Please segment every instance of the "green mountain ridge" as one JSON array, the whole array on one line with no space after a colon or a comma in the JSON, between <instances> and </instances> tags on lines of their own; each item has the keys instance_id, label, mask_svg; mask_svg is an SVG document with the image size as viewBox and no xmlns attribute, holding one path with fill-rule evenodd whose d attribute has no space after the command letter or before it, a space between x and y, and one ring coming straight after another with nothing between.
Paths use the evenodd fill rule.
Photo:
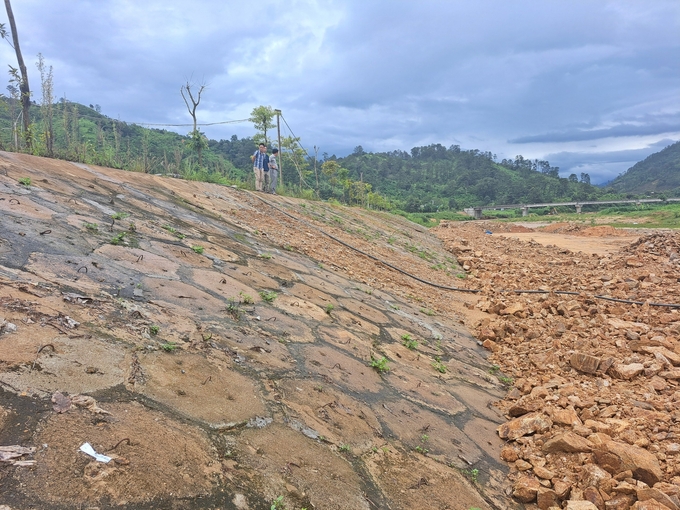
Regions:
<instances>
[{"instance_id":1,"label":"green mountain ridge","mask_svg":"<svg viewBox=\"0 0 680 510\"><path fill-rule=\"evenodd\" d=\"M609 183L609 187L619 193L630 193L641 194L650 192L667 194L669 196L680 196L680 141L668 146L659 152L653 154L631 167L624 173Z\"/></svg>"},{"instance_id":2,"label":"green mountain ridge","mask_svg":"<svg viewBox=\"0 0 680 510\"><path fill-rule=\"evenodd\" d=\"M548 161L529 160L519 156L512 160L497 161L495 155L475 149L465 150L456 145L448 147L438 144L414 148L410 151L367 153L359 146L347 157L326 156L316 160L305 152L298 140L290 140L282 145L285 191L306 198L318 198L377 209L400 210L410 213L425 213L455 211L474 206L571 201L591 201L620 198L635 191L627 183L638 174L637 165L606 188L592 186L588 175L559 177L559 169L551 166ZM49 109L44 106L32 105L32 154L134 171L179 176L184 178L253 188L253 179L250 156L257 148L253 137L239 138L235 135L225 140L206 140L200 164L191 136L161 129L148 128L103 116L96 106L87 106L62 100ZM677 170L680 153L677 144L646 160L660 161L639 187L640 192L648 191L652 185L671 190L680 196L680 174ZM27 151L14 131L19 106L14 100L3 97L0 101L0 149L14 150ZM52 151L47 141L47 121L51 115L53 130Z\"/></svg>"}]
</instances>

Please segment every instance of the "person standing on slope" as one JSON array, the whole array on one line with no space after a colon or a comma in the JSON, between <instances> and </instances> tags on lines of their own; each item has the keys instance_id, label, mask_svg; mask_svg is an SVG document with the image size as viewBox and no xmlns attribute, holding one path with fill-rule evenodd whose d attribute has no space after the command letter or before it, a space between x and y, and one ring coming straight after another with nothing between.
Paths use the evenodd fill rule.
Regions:
<instances>
[{"instance_id":1,"label":"person standing on slope","mask_svg":"<svg viewBox=\"0 0 680 510\"><path fill-rule=\"evenodd\" d=\"M264 143L260 143L257 151L250 157L253 162L253 169L255 177L255 189L260 192L263 191L263 187L265 175L265 167L268 172L268 157L266 153L266 146Z\"/></svg>"},{"instance_id":2,"label":"person standing on slope","mask_svg":"<svg viewBox=\"0 0 680 510\"><path fill-rule=\"evenodd\" d=\"M277 158L279 150L275 147L272 152L272 156L269 157L269 175L270 183L268 192L272 194L276 194L277 181L278 177L278 173Z\"/></svg>"}]
</instances>

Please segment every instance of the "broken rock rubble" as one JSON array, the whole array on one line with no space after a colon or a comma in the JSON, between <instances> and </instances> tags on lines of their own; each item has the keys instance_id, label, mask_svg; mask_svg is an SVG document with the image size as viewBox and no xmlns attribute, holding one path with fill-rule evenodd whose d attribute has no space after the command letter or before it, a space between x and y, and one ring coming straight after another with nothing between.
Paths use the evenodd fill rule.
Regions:
<instances>
[{"instance_id":1,"label":"broken rock rubble","mask_svg":"<svg viewBox=\"0 0 680 510\"><path fill-rule=\"evenodd\" d=\"M484 225L449 226L438 234L453 253L466 253L471 270L465 283L484 290L475 308L488 313L476 326L476 334L499 369L496 376L511 384L508 396L497 404L509 420L498 428L499 436L508 441L500 456L513 467L509 492L520 502L537 504L538 508L605 509L680 509L680 316L680 308L653 304L680 304L680 233L655 233L642 237L614 255L591 256L517 239L483 236ZM499 292L500 289L542 290L546 293Z\"/></svg>"}]
</instances>

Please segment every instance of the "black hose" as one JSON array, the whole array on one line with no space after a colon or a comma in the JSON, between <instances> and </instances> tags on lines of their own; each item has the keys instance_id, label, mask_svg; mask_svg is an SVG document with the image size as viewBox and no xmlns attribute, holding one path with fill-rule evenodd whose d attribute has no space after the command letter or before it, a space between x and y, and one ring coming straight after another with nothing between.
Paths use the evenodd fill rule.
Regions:
<instances>
[{"instance_id":1,"label":"black hose","mask_svg":"<svg viewBox=\"0 0 680 510\"><path fill-rule=\"evenodd\" d=\"M294 216L256 195L251 193L251 195L273 208L294 220L304 224L348 248L415 280L427 285L444 290L472 293L481 293L482 289L470 289L446 286L427 281L405 271L376 257L357 248L311 224L307 221ZM551 293L569 295L580 295L581 293L573 291L555 291L533 290L522 290L505 289L498 291L502 293L534 293L547 294ZM618 299L599 295L595 295L594 298L628 304L643 305L646 302ZM647 303L651 306L675 308L680 308L680 304L666 303Z\"/></svg>"}]
</instances>

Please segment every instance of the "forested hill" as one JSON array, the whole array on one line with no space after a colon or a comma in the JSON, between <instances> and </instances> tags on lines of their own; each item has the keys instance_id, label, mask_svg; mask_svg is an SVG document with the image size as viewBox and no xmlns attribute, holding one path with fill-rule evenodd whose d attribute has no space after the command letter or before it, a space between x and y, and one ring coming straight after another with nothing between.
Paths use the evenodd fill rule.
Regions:
<instances>
[{"instance_id":1,"label":"forested hill","mask_svg":"<svg viewBox=\"0 0 680 510\"><path fill-rule=\"evenodd\" d=\"M680 142L675 143L637 163L610 183L610 187L618 192L639 194L652 191L666 193L670 196L680 196Z\"/></svg>"},{"instance_id":2,"label":"forested hill","mask_svg":"<svg viewBox=\"0 0 680 510\"><path fill-rule=\"evenodd\" d=\"M595 200L604 196L605 190L590 185L589 175L583 174L560 178L556 167L551 167L548 161L530 160L518 156L513 160L497 161L493 153L437 144L414 148L409 152L366 153L359 145L348 157L325 156L319 160L312 158L303 146L310 143L296 138L282 139L282 148L286 192L310 198L317 197L383 209L399 209L411 212L458 211L463 208L478 205L502 205L580 200ZM257 133L254 137L208 140L202 133L183 135L164 130L146 128L101 115L97 106L86 106L64 100L52 105L31 107L32 135L33 142L30 148L16 131L18 105L15 100L0 97L0 150L17 150L79 162L150 173L178 175L190 179L246 186L254 185L250 156L256 148Z\"/></svg>"},{"instance_id":3,"label":"forested hill","mask_svg":"<svg viewBox=\"0 0 680 510\"><path fill-rule=\"evenodd\" d=\"M594 200L603 195L604 191L591 185L588 174L583 174L579 177L573 174L568 178L559 178L557 167L551 167L548 161L529 160L519 156L514 159L496 162L493 154L476 150L463 150L454 145L448 148L438 144L413 148L410 153L399 151L384 153L368 153L358 146L350 156L336 159L340 166L347 169L351 178L370 183L374 191L394 199L401 204L403 209L410 212L430 212L438 210L456 210L475 205L533 203L578 200Z\"/></svg>"}]
</instances>

